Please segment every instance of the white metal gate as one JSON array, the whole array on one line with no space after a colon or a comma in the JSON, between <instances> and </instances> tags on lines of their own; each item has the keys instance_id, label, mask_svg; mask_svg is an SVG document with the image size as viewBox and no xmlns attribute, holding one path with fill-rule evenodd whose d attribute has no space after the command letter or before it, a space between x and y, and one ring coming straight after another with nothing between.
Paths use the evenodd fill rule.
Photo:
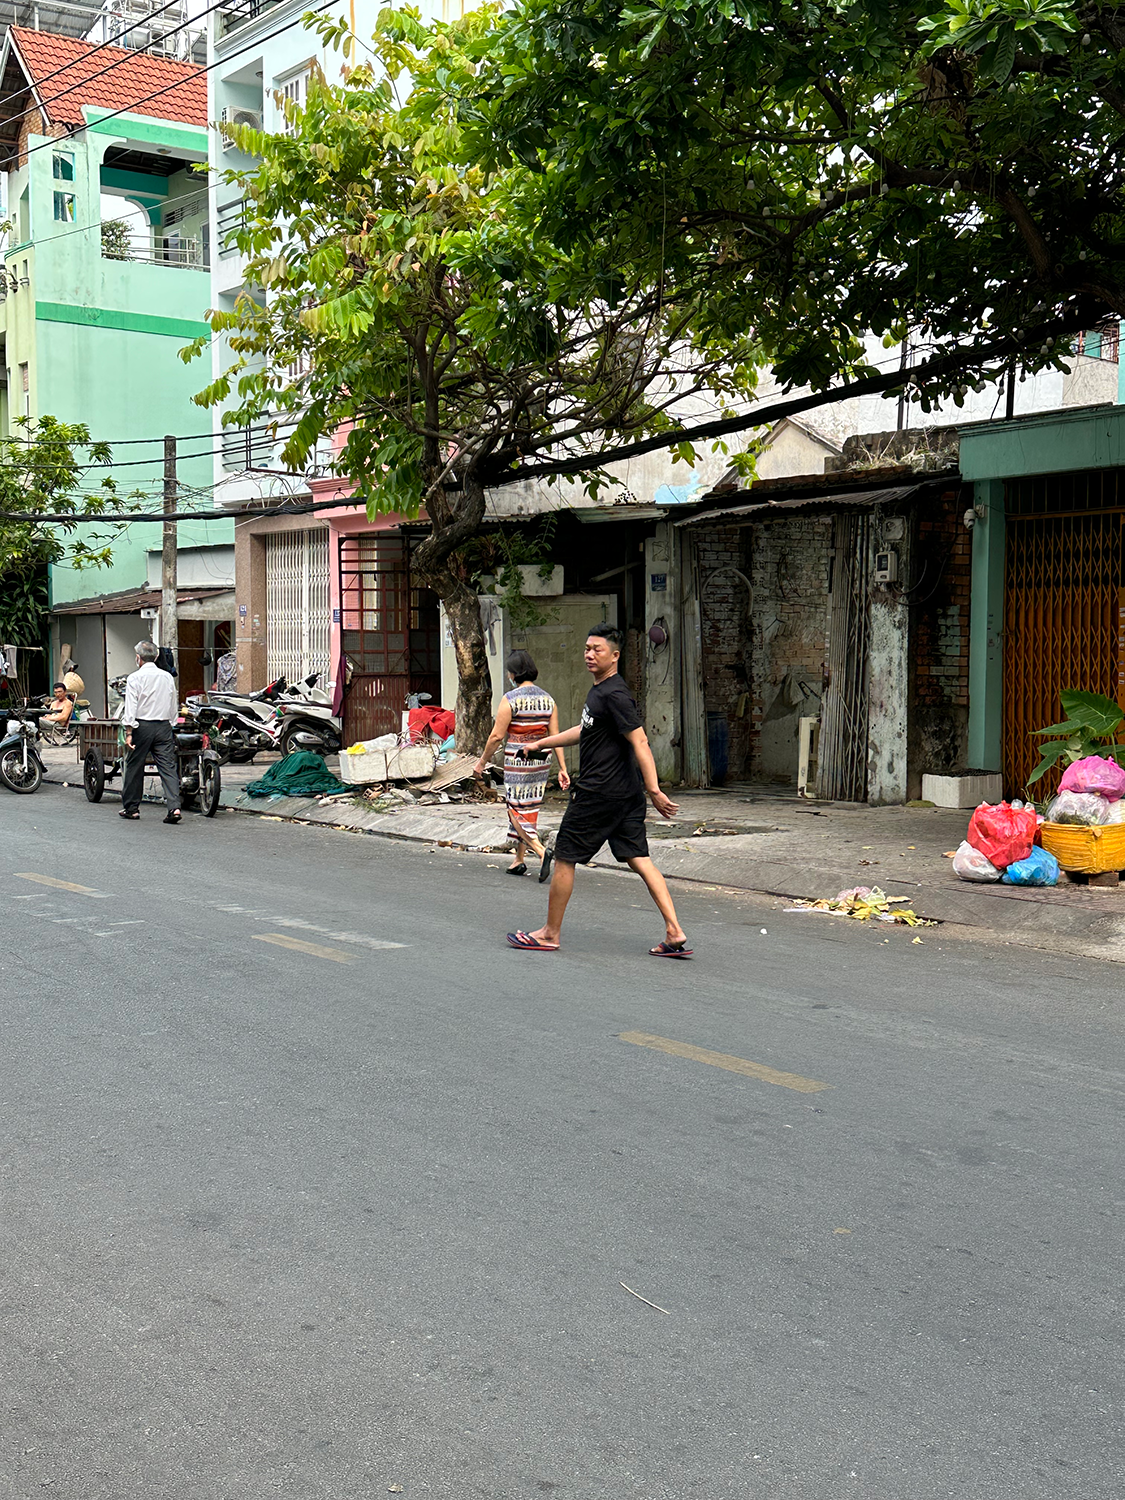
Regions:
<instances>
[{"instance_id":1,"label":"white metal gate","mask_svg":"<svg viewBox=\"0 0 1125 1500\"><path fill-rule=\"evenodd\" d=\"M322 673L324 687L330 677L329 532L325 529L276 533L266 537L267 670L270 680L283 673L291 682L313 672Z\"/></svg>"}]
</instances>

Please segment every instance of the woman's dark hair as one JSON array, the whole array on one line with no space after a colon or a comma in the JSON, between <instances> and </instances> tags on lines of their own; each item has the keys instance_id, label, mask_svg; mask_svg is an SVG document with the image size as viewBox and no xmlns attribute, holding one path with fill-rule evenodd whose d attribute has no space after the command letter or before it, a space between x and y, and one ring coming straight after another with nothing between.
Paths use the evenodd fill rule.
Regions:
<instances>
[{"instance_id":1,"label":"woman's dark hair","mask_svg":"<svg viewBox=\"0 0 1125 1500\"><path fill-rule=\"evenodd\" d=\"M536 681L538 674L538 669L533 658L526 650L518 649L511 652L506 660L505 667L508 674L519 684Z\"/></svg>"},{"instance_id":2,"label":"woman's dark hair","mask_svg":"<svg viewBox=\"0 0 1125 1500\"><path fill-rule=\"evenodd\" d=\"M615 626L603 622L588 631L588 637L594 637L603 639L620 652L623 650L624 638L622 631Z\"/></svg>"}]
</instances>

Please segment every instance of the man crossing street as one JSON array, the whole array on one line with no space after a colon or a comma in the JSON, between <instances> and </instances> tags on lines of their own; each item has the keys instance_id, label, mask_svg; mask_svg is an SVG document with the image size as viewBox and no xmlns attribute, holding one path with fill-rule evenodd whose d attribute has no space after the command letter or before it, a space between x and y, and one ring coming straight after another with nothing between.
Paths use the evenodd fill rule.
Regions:
<instances>
[{"instance_id":1,"label":"man crossing street","mask_svg":"<svg viewBox=\"0 0 1125 1500\"><path fill-rule=\"evenodd\" d=\"M554 871L550 889L546 924L535 932L518 931L507 935L509 946L524 951L558 951L562 921L573 890L576 863L588 863L608 840L613 857L625 863L642 878L665 923L666 938L648 952L653 956L681 959L693 957L663 876L650 859L645 829L646 795L663 818L673 818L678 806L659 788L655 763L634 697L617 672L623 639L619 629L602 623L588 633L584 660L595 681L584 706L581 725L524 746L527 752L538 752L578 743L580 762L578 780L554 844Z\"/></svg>"},{"instance_id":2,"label":"man crossing street","mask_svg":"<svg viewBox=\"0 0 1125 1500\"><path fill-rule=\"evenodd\" d=\"M128 753L123 780L121 818L139 820L145 767L150 759L155 761L162 783L166 807L165 824L178 825L181 820L179 777L176 760L173 727L179 715L179 702L175 678L155 665L159 650L151 641L142 641L135 647L138 670L127 677L123 719Z\"/></svg>"}]
</instances>

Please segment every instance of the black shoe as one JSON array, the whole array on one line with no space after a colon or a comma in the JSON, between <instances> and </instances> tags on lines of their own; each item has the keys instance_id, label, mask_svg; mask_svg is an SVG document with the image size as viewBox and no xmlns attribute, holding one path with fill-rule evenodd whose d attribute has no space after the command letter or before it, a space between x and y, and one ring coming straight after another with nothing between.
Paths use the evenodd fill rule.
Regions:
<instances>
[{"instance_id":1,"label":"black shoe","mask_svg":"<svg viewBox=\"0 0 1125 1500\"><path fill-rule=\"evenodd\" d=\"M507 869L506 873L513 876L525 876L527 873L527 864L522 862Z\"/></svg>"},{"instance_id":2,"label":"black shoe","mask_svg":"<svg viewBox=\"0 0 1125 1500\"><path fill-rule=\"evenodd\" d=\"M182 814L179 810L170 812L164 817L163 822L166 824L176 825L180 824L182 820Z\"/></svg>"},{"instance_id":3,"label":"black shoe","mask_svg":"<svg viewBox=\"0 0 1125 1500\"><path fill-rule=\"evenodd\" d=\"M545 883L549 880L555 856L553 848L547 848L542 859L538 880L539 883Z\"/></svg>"}]
</instances>

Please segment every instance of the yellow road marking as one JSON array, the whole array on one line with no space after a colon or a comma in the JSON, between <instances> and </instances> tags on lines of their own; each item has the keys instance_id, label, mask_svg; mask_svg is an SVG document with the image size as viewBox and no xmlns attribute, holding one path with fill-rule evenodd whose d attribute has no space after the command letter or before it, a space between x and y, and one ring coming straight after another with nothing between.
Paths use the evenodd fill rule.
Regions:
<instances>
[{"instance_id":1,"label":"yellow road marking","mask_svg":"<svg viewBox=\"0 0 1125 1500\"><path fill-rule=\"evenodd\" d=\"M82 885L35 873L26 873L16 872L16 877L50 887L105 900L107 894Z\"/></svg>"},{"instance_id":2,"label":"yellow road marking","mask_svg":"<svg viewBox=\"0 0 1125 1500\"><path fill-rule=\"evenodd\" d=\"M354 957L339 950L315 944L281 934L257 934L252 937L256 940L274 944L293 950L305 953L312 956L346 964L354 962Z\"/></svg>"},{"instance_id":3,"label":"yellow road marking","mask_svg":"<svg viewBox=\"0 0 1125 1500\"><path fill-rule=\"evenodd\" d=\"M710 1065L803 1093L816 1092L833 1087L826 1083L779 1071L753 1061L641 1032L621 1033L619 1039L626 1042Z\"/></svg>"}]
</instances>

